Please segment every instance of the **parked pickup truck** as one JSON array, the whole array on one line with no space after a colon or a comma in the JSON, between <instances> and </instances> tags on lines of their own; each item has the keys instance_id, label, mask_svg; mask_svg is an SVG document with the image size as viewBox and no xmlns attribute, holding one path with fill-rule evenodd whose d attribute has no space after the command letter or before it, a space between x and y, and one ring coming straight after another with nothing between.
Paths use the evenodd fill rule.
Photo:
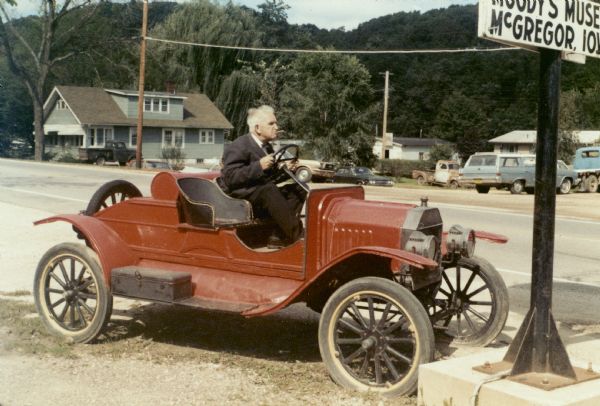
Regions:
<instances>
[{"instance_id":1,"label":"parked pickup truck","mask_svg":"<svg viewBox=\"0 0 600 406\"><path fill-rule=\"evenodd\" d=\"M107 162L118 162L121 166L126 164L131 160L136 158L136 151L132 149L127 149L127 148L124 142L114 141L106 141L104 148L79 148L79 159L89 163L94 163L98 165L103 165Z\"/></svg>"},{"instance_id":2,"label":"parked pickup truck","mask_svg":"<svg viewBox=\"0 0 600 406\"><path fill-rule=\"evenodd\" d=\"M458 183L460 165L456 161L446 160L440 160L436 163L435 170L412 170L412 178L417 180L418 185L433 184L447 186L455 190L459 185L459 181Z\"/></svg>"},{"instance_id":3,"label":"parked pickup truck","mask_svg":"<svg viewBox=\"0 0 600 406\"><path fill-rule=\"evenodd\" d=\"M596 146L577 149L573 165L574 169L577 173L578 176L581 181L580 186L580 191L593 193L599 191L600 167L600 146Z\"/></svg>"},{"instance_id":4,"label":"parked pickup truck","mask_svg":"<svg viewBox=\"0 0 600 406\"><path fill-rule=\"evenodd\" d=\"M534 194L535 178L535 155L524 154L488 153L476 153L470 157L461 171L460 180L460 185L474 184L478 193L488 193L491 187L499 189L507 189L513 194L519 194L524 191L530 194ZM577 185L580 181L575 171L571 169L562 161L557 161L557 173L556 186L558 194L566 194L570 192L572 187Z\"/></svg>"}]
</instances>

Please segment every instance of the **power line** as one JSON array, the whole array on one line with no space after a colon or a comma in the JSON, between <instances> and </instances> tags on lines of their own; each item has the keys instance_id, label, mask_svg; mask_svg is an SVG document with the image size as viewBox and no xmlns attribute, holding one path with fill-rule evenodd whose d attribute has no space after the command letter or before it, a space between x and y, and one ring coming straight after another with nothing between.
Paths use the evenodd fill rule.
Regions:
<instances>
[{"instance_id":1,"label":"power line","mask_svg":"<svg viewBox=\"0 0 600 406\"><path fill-rule=\"evenodd\" d=\"M268 48L237 46L219 45L172 40L150 37L146 37L146 40L151 41L208 48L228 49L235 50L257 51L285 53L305 53L328 54L425 54L448 53L464 53L487 52L510 51L521 50L521 48L512 47L496 48L471 48L449 49L434 49L412 50L331 50L309 49L298 49Z\"/></svg>"}]
</instances>

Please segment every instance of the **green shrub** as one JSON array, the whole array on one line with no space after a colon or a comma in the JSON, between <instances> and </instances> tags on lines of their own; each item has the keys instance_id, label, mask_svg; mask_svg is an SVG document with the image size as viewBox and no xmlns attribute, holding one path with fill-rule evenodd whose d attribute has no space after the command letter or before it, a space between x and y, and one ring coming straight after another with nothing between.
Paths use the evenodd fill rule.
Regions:
<instances>
[{"instance_id":1,"label":"green shrub","mask_svg":"<svg viewBox=\"0 0 600 406\"><path fill-rule=\"evenodd\" d=\"M166 147L162 149L162 158L165 159L173 170L182 170L185 166L185 158L186 158L185 154L180 147Z\"/></svg>"}]
</instances>

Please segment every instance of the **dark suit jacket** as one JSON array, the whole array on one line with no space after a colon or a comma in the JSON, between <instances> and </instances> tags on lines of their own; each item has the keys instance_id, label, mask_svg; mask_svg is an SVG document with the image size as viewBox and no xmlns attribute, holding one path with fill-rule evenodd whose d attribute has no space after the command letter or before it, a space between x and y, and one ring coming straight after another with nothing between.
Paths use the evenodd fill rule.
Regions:
<instances>
[{"instance_id":1,"label":"dark suit jacket","mask_svg":"<svg viewBox=\"0 0 600 406\"><path fill-rule=\"evenodd\" d=\"M234 197L241 198L245 198L255 191L256 187L270 181L267 177L270 171L262 171L259 160L267 154L255 141L250 134L246 134L234 140L231 144L225 145L223 157L223 167L221 171L222 175L220 184L226 193Z\"/></svg>"}]
</instances>

